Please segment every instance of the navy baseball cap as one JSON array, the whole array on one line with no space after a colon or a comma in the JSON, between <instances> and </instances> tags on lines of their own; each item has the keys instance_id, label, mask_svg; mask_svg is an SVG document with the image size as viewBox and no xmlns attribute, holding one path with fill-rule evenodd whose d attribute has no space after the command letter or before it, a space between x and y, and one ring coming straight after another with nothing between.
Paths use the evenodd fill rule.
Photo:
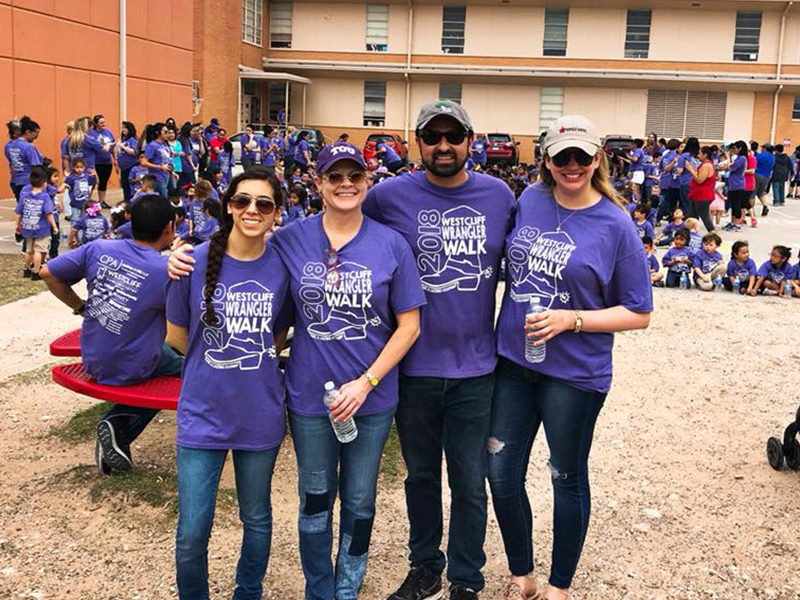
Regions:
<instances>
[{"instance_id":1,"label":"navy baseball cap","mask_svg":"<svg viewBox=\"0 0 800 600\"><path fill-rule=\"evenodd\" d=\"M318 155L316 165L316 171L319 173L324 173L328 171L338 162L345 160L350 160L356 162L362 169L366 170L367 168L365 161L361 152L357 147L348 143L340 142L335 144L326 146L321 149Z\"/></svg>"}]
</instances>

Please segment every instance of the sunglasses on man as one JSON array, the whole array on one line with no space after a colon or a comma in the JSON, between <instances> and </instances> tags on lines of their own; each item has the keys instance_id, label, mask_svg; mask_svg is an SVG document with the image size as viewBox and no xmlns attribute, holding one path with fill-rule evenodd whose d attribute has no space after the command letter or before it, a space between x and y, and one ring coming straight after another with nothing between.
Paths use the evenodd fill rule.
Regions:
<instances>
[{"instance_id":1,"label":"sunglasses on man","mask_svg":"<svg viewBox=\"0 0 800 600\"><path fill-rule=\"evenodd\" d=\"M461 130L451 130L443 132L435 130L420 129L417 134L424 144L431 146L438 145L443 137L444 137L450 145L459 145L463 143L468 136L468 132Z\"/></svg>"}]
</instances>

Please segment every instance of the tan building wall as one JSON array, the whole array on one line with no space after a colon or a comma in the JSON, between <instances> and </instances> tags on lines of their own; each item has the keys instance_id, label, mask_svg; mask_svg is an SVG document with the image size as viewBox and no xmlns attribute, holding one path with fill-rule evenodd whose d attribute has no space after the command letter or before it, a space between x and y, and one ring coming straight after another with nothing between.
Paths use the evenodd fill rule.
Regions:
<instances>
[{"instance_id":1,"label":"tan building wall","mask_svg":"<svg viewBox=\"0 0 800 600\"><path fill-rule=\"evenodd\" d=\"M389 14L389 36L388 53L406 53L408 50L408 6L400 4L391 4Z\"/></svg>"},{"instance_id":2,"label":"tan building wall","mask_svg":"<svg viewBox=\"0 0 800 600\"><path fill-rule=\"evenodd\" d=\"M539 130L539 115L540 93L538 86L524 85L495 85L470 83L462 86L462 103L471 117L475 131L487 133L498 132L516 134L531 134Z\"/></svg>"},{"instance_id":3,"label":"tan building wall","mask_svg":"<svg viewBox=\"0 0 800 600\"><path fill-rule=\"evenodd\" d=\"M542 55L543 18L544 10L538 7L468 6L465 25L465 55L496 56L500 54L521 57L534 57Z\"/></svg>"},{"instance_id":4,"label":"tan building wall","mask_svg":"<svg viewBox=\"0 0 800 600\"><path fill-rule=\"evenodd\" d=\"M612 134L627 134L637 136L644 136L647 104L647 90L641 89L629 89L574 87L566 87L564 91L564 98L563 115L576 114L584 115L595 123L601 136Z\"/></svg>"},{"instance_id":5,"label":"tan building wall","mask_svg":"<svg viewBox=\"0 0 800 600\"><path fill-rule=\"evenodd\" d=\"M441 5L415 5L414 10L414 28L412 41L414 54L428 54L441 55L442 23L442 14L443 10Z\"/></svg>"},{"instance_id":6,"label":"tan building wall","mask_svg":"<svg viewBox=\"0 0 800 600\"><path fill-rule=\"evenodd\" d=\"M366 48L366 4L320 3L294 2L293 7L293 16L292 47L299 49L344 52L364 52Z\"/></svg>"},{"instance_id":7,"label":"tan building wall","mask_svg":"<svg viewBox=\"0 0 800 600\"><path fill-rule=\"evenodd\" d=\"M567 52L567 57L582 58L608 58L612 59L624 57L624 45L626 29L626 10L622 9L596 8L571 8L569 16Z\"/></svg>"},{"instance_id":8,"label":"tan building wall","mask_svg":"<svg viewBox=\"0 0 800 600\"><path fill-rule=\"evenodd\" d=\"M755 100L756 94L752 92L728 92L727 97L727 104L725 126L725 134L724 138L727 142L739 140L740 139L749 140L752 134L752 128L755 105Z\"/></svg>"},{"instance_id":9,"label":"tan building wall","mask_svg":"<svg viewBox=\"0 0 800 600\"><path fill-rule=\"evenodd\" d=\"M652 14L649 60L660 60L702 62L732 62L736 14L734 10L728 11L699 11L687 16L687 11L665 10L654 10ZM702 44L697 43L702 39Z\"/></svg>"}]
</instances>

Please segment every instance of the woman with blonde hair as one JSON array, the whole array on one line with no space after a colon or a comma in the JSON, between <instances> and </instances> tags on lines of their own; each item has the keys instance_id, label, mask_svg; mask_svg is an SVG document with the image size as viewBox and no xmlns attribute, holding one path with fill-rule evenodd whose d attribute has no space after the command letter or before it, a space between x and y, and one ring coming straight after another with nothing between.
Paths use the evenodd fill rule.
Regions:
<instances>
[{"instance_id":1,"label":"woman with blonde hair","mask_svg":"<svg viewBox=\"0 0 800 600\"><path fill-rule=\"evenodd\" d=\"M68 149L70 165L76 158L83 158L85 162L85 168L91 175L96 175L96 171L95 167L97 154L103 152L109 152L114 143L103 144L96 138L90 135L89 132L93 127L93 120L89 117L81 117L73 121L73 126L68 138Z\"/></svg>"},{"instance_id":2,"label":"woman with blonde hair","mask_svg":"<svg viewBox=\"0 0 800 600\"><path fill-rule=\"evenodd\" d=\"M551 125L543 146L544 158L539 182L525 189L519 201L513 227L505 242L509 276L497 327L498 360L488 452L490 486L511 573L505 598L567 600L588 528L590 509L588 461L595 423L611 385L613 332L647 328L652 307L651 287L644 248L621 199L616 194L609 180L607 160L594 124L582 116L564 116ZM524 482L534 438L543 424L546 433L554 493L553 548L549 586L542 592L533 575L532 514Z\"/></svg>"}]
</instances>

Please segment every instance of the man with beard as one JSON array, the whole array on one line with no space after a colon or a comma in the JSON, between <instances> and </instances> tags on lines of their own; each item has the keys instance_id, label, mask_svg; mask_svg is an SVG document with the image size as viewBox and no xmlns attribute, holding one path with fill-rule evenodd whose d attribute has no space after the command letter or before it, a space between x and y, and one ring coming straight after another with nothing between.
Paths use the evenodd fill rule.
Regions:
<instances>
[{"instance_id":1,"label":"man with beard","mask_svg":"<svg viewBox=\"0 0 800 600\"><path fill-rule=\"evenodd\" d=\"M404 582L388 600L433 600L443 596L442 576L446 563L451 600L475 600L485 584L481 571L486 559L483 550L487 512L485 481L495 353L494 322L496 284L505 237L513 222L514 197L506 184L495 178L465 170L474 134L471 122L462 105L448 101L435 101L422 107L416 123L416 138L426 170L393 178L371 189L363 206L364 213L402 233L415 253L428 304L421 311L421 335L402 363L396 422L408 475L405 483L410 532L410 570ZM441 452L446 456L452 500L447 557L440 548L443 531Z\"/></svg>"}]
</instances>

